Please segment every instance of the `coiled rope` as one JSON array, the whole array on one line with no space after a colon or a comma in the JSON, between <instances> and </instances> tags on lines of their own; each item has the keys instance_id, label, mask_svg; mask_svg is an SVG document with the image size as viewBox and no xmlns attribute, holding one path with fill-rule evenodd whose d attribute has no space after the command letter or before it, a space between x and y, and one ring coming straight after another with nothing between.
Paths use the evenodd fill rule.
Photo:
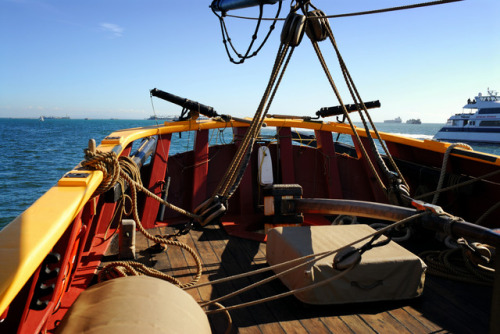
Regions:
<instances>
[{"instance_id":1,"label":"coiled rope","mask_svg":"<svg viewBox=\"0 0 500 334\"><path fill-rule=\"evenodd\" d=\"M495 270L483 264L479 263L478 258L482 263L486 257L486 262L491 262L493 255L486 245L475 243L470 244L462 238L457 240L459 247L442 251L428 251L418 254L425 262L428 266L428 274L464 282L491 286L494 280ZM487 255L480 255L480 248L483 252L487 251Z\"/></svg>"},{"instance_id":2,"label":"coiled rope","mask_svg":"<svg viewBox=\"0 0 500 334\"><path fill-rule=\"evenodd\" d=\"M131 158L122 156L118 158L114 152L103 152L90 149L85 149L85 159L82 163L82 166L93 170L100 170L103 174L103 180L93 196L95 197L105 192L114 187L117 182L126 182L129 186L132 203L132 215L140 232L147 238L155 243L179 247L187 251L193 258L196 264L196 273L193 279L189 283L183 284L173 277L155 269L145 267L143 264L132 261L120 261L114 262L104 267L99 274L99 280L109 279L122 276L131 275L141 275L145 274L164 279L183 288L193 285L199 280L202 274L202 267L201 260L194 250L184 243L171 239L172 236L154 236L145 230L140 220L137 205L137 190L139 190L148 196L160 202L169 208L175 211L197 220L198 216L188 212L185 210L169 203L151 192L143 186L140 180L140 173L138 168Z\"/></svg>"}]
</instances>

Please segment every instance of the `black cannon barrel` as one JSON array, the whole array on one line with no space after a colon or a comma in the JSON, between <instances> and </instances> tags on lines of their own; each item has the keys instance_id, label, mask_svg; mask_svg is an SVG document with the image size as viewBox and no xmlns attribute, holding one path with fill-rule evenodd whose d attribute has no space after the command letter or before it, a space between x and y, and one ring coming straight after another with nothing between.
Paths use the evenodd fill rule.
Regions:
<instances>
[{"instance_id":1,"label":"black cannon barrel","mask_svg":"<svg viewBox=\"0 0 500 334\"><path fill-rule=\"evenodd\" d=\"M343 110L342 106L334 106L332 107L326 107L322 108L318 111L316 113L317 116L322 117L334 116L343 115ZM372 101L366 102L364 103L367 109L380 108L381 104L379 100L375 100L377 101ZM356 105L357 104L347 104L345 106L348 112L357 111L358 109Z\"/></svg>"},{"instance_id":2,"label":"black cannon barrel","mask_svg":"<svg viewBox=\"0 0 500 334\"><path fill-rule=\"evenodd\" d=\"M198 111L199 113L208 117L216 117L220 115L214 110L214 108L189 99L180 97L176 95L154 88L154 89L150 90L151 95L162 99L175 104L192 111Z\"/></svg>"}]
</instances>

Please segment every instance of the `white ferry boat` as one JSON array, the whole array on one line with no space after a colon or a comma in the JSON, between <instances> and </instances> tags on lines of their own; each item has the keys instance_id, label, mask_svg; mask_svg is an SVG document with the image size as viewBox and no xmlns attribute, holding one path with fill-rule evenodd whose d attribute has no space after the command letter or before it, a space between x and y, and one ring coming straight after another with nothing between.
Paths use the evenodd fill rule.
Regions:
<instances>
[{"instance_id":1,"label":"white ferry boat","mask_svg":"<svg viewBox=\"0 0 500 334\"><path fill-rule=\"evenodd\" d=\"M469 99L463 108L471 111L453 115L448 120L445 126L439 130L433 139L442 140L493 143L500 143L500 96L497 96L497 92L489 89L487 89L488 94L483 96L480 92L473 101Z\"/></svg>"}]
</instances>

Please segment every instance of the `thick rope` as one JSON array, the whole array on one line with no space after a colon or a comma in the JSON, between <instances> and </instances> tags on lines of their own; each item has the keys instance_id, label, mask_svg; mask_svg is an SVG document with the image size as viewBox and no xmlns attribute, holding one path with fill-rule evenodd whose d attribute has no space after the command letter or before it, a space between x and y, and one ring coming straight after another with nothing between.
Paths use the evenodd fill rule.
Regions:
<instances>
[{"instance_id":1,"label":"thick rope","mask_svg":"<svg viewBox=\"0 0 500 334\"><path fill-rule=\"evenodd\" d=\"M383 191L386 191L386 188L374 166L365 148L350 116L346 109L339 92L332 77L322 54L316 41L311 40L315 51L326 75L331 87L335 94L340 105L342 106L345 117L347 118L352 131L364 158L367 162L371 172L374 176L377 183Z\"/></svg>"},{"instance_id":2,"label":"thick rope","mask_svg":"<svg viewBox=\"0 0 500 334\"><path fill-rule=\"evenodd\" d=\"M450 155L452 150L456 147L460 147L468 150L472 150L472 147L467 144L461 143L455 143L450 145L447 149L444 154L440 175L437 187L436 192L433 197L432 204L436 204L438 200L444 181L447 167L449 158Z\"/></svg>"},{"instance_id":3,"label":"thick rope","mask_svg":"<svg viewBox=\"0 0 500 334\"><path fill-rule=\"evenodd\" d=\"M427 272L432 275L443 277L449 279L470 283L492 286L495 273L490 270L486 270L474 265L463 248L455 248L442 251L427 251L418 255L420 256L428 266Z\"/></svg>"},{"instance_id":4,"label":"thick rope","mask_svg":"<svg viewBox=\"0 0 500 334\"><path fill-rule=\"evenodd\" d=\"M94 195L94 197L110 189L121 179L128 183L130 190L132 202L132 214L138 229L145 237L156 243L179 247L185 250L192 256L196 263L196 274L192 280L186 284L182 284L172 277L154 269L144 270L141 263L125 262L123 261L111 263L102 269L107 275L101 277L121 276L127 274L135 275L148 273L155 277L160 277L182 287L187 287L196 283L200 278L202 274L202 266L200 258L192 248L181 242L168 238L172 236L160 237L154 236L144 229L141 222L138 214L137 201L137 189L143 192L150 197L160 202L170 208L178 212L186 215L192 218L197 218L197 216L190 213L167 202L154 194L142 185L138 169L134 162L128 157L122 157L118 158L114 152L104 152L85 150L85 159L82 163L82 166L92 169L102 170L104 179ZM117 268L118 273L112 275L108 273L113 268ZM140 267L142 271L131 270L132 266ZM123 267L127 269L119 269Z\"/></svg>"},{"instance_id":5,"label":"thick rope","mask_svg":"<svg viewBox=\"0 0 500 334\"><path fill-rule=\"evenodd\" d=\"M291 50L288 44L282 43L278 51L270 78L258 108L246 133L232 161L217 187L214 193L214 196L218 195L227 200L233 193L239 182L238 178L241 178L241 174L249 159L249 154L255 139L258 135L262 126L265 116L270 108L271 102L275 94L293 52L293 47ZM283 63L285 64L282 70ZM287 60L285 61L286 56Z\"/></svg>"}]
</instances>

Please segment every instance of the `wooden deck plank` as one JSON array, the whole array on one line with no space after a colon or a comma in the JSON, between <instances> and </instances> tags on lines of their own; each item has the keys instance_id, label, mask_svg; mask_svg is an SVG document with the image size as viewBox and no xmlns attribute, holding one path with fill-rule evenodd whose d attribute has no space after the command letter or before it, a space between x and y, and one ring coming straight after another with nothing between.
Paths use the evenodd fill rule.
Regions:
<instances>
[{"instance_id":1,"label":"wooden deck plank","mask_svg":"<svg viewBox=\"0 0 500 334\"><path fill-rule=\"evenodd\" d=\"M468 291L450 290L444 285L440 283L441 278L435 278L426 282L427 293L437 296L439 298L433 298L426 304L426 317L432 319L439 324L443 324L443 327L453 332L487 333L489 325L489 309L487 314L479 314L477 309L470 305L463 302L458 302L457 298ZM446 279L447 284L452 284L456 283ZM468 288L464 284L464 289Z\"/></svg>"},{"instance_id":2,"label":"wooden deck plank","mask_svg":"<svg viewBox=\"0 0 500 334\"><path fill-rule=\"evenodd\" d=\"M320 320L316 319L301 318L300 310L303 305L299 304L294 297L284 297L286 298L270 303L270 306L277 319L291 319L286 321L280 321L281 326L288 332L301 333L331 333L327 326ZM275 280L271 284L267 284L259 287L264 295L275 295L286 291L285 287L279 280ZM252 260L252 263L262 265L267 264L266 255L266 245L263 243L259 243L258 251L255 254ZM259 276L255 276L255 279L260 279L264 278L264 275ZM272 273L271 272L265 276L267 277ZM291 307L290 305L295 305Z\"/></svg>"},{"instance_id":3,"label":"wooden deck plank","mask_svg":"<svg viewBox=\"0 0 500 334\"><path fill-rule=\"evenodd\" d=\"M367 314L362 314L361 317L375 332L380 333L411 333L408 329L400 323L387 312L379 312L381 313Z\"/></svg>"},{"instance_id":4,"label":"wooden deck plank","mask_svg":"<svg viewBox=\"0 0 500 334\"><path fill-rule=\"evenodd\" d=\"M222 266L227 275L233 275L249 271L256 268L251 264L253 256L249 256L247 252L242 247L245 245L252 245L252 249L258 247L258 243L232 237L227 238L224 231L218 227L211 230L214 234L214 238L209 241L213 248L222 251L219 256ZM253 314L259 327L264 333L269 331L272 333L285 332L278 322L269 306L265 304L260 304L259 306L246 308L245 310ZM246 302L259 299L264 296L258 290L251 290L240 295L241 300ZM240 289L254 282L251 278L243 278L232 282L234 289Z\"/></svg>"},{"instance_id":5,"label":"wooden deck plank","mask_svg":"<svg viewBox=\"0 0 500 334\"><path fill-rule=\"evenodd\" d=\"M341 317L320 317L319 319L327 328L331 329L332 332L336 334L349 334L356 333L343 321L342 321Z\"/></svg>"},{"instance_id":6,"label":"wooden deck plank","mask_svg":"<svg viewBox=\"0 0 500 334\"><path fill-rule=\"evenodd\" d=\"M398 308L387 312L400 323L411 333L417 334L420 333L424 334L425 333L429 333L429 328L425 326L413 316L407 312L402 308Z\"/></svg>"},{"instance_id":7,"label":"wooden deck plank","mask_svg":"<svg viewBox=\"0 0 500 334\"><path fill-rule=\"evenodd\" d=\"M341 320L355 333L374 333L375 331L367 324L356 314L354 315L345 315L340 317Z\"/></svg>"},{"instance_id":8,"label":"wooden deck plank","mask_svg":"<svg viewBox=\"0 0 500 334\"><path fill-rule=\"evenodd\" d=\"M208 229L203 232L197 231L191 231L190 234L202 258L203 263L207 263L211 264L211 270L208 276L209 280L213 280L232 275L226 266L221 266L221 256L223 249L220 244L213 244L210 240L213 236ZM230 312L233 319L234 326L241 332L260 333L268 332L266 326L259 326L253 310L238 309ZM206 299L214 299L220 296L225 295L233 291L242 287L242 285L233 282L218 284L213 287L213 294ZM242 299L239 295L229 300L233 303L238 304L248 300ZM277 330L282 332L281 328L273 328ZM221 303L227 305L226 300Z\"/></svg>"},{"instance_id":9,"label":"wooden deck plank","mask_svg":"<svg viewBox=\"0 0 500 334\"><path fill-rule=\"evenodd\" d=\"M412 306L407 306L402 308L404 310L409 314L419 321L426 329L427 327L427 332L437 332L442 330L442 327L438 325L432 321L426 318L424 314L421 312L417 310Z\"/></svg>"},{"instance_id":10,"label":"wooden deck plank","mask_svg":"<svg viewBox=\"0 0 500 334\"><path fill-rule=\"evenodd\" d=\"M414 300L340 305L307 305L292 296L255 306L230 311L234 324L233 333L376 333L388 332L411 333L452 332L488 332L489 306L488 294L491 288L483 287L476 289L473 286L427 275L424 295ZM199 254L204 270L200 283L267 266L265 244L228 236L219 226L211 226L202 230L194 230L178 239L190 246ZM188 252L171 247L165 252L155 252L151 242L138 233L136 243L138 261L150 265L155 264L157 268L186 282L192 277L195 271L195 264ZM210 300L234 291L269 276L272 272L260 274L226 283L194 289L188 292L197 300ZM225 305L232 305L265 297L286 291L286 287L277 279L252 291L222 302ZM209 316L213 331L220 334L225 331L227 322L222 314ZM117 246L105 255L108 261L117 260ZM174 232L172 227L149 230L154 234Z\"/></svg>"},{"instance_id":11,"label":"wooden deck plank","mask_svg":"<svg viewBox=\"0 0 500 334\"><path fill-rule=\"evenodd\" d=\"M282 319L290 316L290 314L297 319L290 324L296 329L298 325L303 327L307 332L316 333L330 333L332 332L327 324L328 321L323 321L315 317L311 318L303 317L303 309L308 307L297 300L293 297L288 297L280 302L282 303L273 309L277 315L278 319ZM276 294L286 291L286 288L278 279L271 285L264 286L269 294ZM258 251L253 259L257 263L267 263L266 256L266 245L260 242ZM295 305L290 308L289 305Z\"/></svg>"}]
</instances>

